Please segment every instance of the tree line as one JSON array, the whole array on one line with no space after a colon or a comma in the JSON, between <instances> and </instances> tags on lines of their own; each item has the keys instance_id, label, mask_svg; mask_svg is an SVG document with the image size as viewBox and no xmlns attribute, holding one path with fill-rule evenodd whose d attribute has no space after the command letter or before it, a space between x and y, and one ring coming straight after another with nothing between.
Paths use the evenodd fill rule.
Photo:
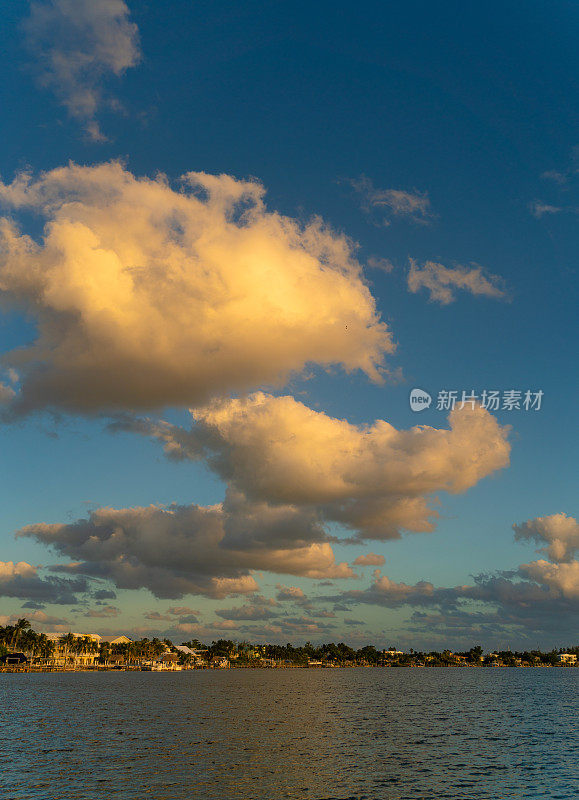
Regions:
<instances>
[{"instance_id":1,"label":"tree line","mask_svg":"<svg viewBox=\"0 0 579 800\"><path fill-rule=\"evenodd\" d=\"M264 660L300 666L313 662L340 665L448 666L458 663L486 665L498 663L506 666L527 665L553 665L559 663L559 655L563 652L574 654L579 658L579 646L544 652L538 649L519 651L504 650L485 653L480 645L473 646L469 650L454 652L447 649L440 651L422 651L411 649L407 652L401 652L392 647L383 651L370 644L356 649L343 642L315 645L308 641L302 646L288 644L254 644L250 642L221 639L206 645L196 638L182 643L210 662L214 657L228 659L238 664L256 664ZM157 659L165 652L176 653L181 663L187 663L192 657L179 651L169 639L148 638L122 643L99 642L89 636L75 636L72 632L62 634L56 642L46 636L33 630L30 621L22 618L12 625L0 626L0 657L8 653L22 652L31 659L51 660L58 649L65 662L74 656L93 655L98 657L98 661L105 664L111 660L123 663L140 663Z\"/></svg>"}]
</instances>

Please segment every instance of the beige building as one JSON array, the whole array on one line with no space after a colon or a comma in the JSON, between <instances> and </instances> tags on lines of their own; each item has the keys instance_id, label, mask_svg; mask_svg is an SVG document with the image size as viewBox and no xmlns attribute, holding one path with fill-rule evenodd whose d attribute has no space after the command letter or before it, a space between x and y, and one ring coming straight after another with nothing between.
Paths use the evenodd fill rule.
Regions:
<instances>
[{"instance_id":1,"label":"beige building","mask_svg":"<svg viewBox=\"0 0 579 800\"><path fill-rule=\"evenodd\" d=\"M56 666L83 667L94 666L98 660L101 638L97 633L70 633L74 640L68 641L69 634L51 632L46 634L47 638L54 643L55 649L50 661Z\"/></svg>"}]
</instances>

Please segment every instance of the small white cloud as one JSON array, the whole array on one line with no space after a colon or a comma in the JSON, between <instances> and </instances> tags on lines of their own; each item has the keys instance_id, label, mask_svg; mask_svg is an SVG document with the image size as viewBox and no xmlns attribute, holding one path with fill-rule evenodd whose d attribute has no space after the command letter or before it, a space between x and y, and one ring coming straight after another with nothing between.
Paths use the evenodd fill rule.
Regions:
<instances>
[{"instance_id":1,"label":"small white cloud","mask_svg":"<svg viewBox=\"0 0 579 800\"><path fill-rule=\"evenodd\" d=\"M357 179L353 179L349 181L350 186L355 190L359 197L361 208L377 226L389 226L394 218L403 218L420 223L426 223L432 220L435 216L432 211L429 197L427 192L420 192L416 190L408 191L397 189L377 189L368 177L362 175Z\"/></svg>"},{"instance_id":2,"label":"small white cloud","mask_svg":"<svg viewBox=\"0 0 579 800\"><path fill-rule=\"evenodd\" d=\"M468 292L474 295L480 295L499 299L503 299L507 296L503 286L503 281L499 276L486 272L479 266L465 267L460 265L450 268L436 262L430 261L425 262L424 266L419 267L414 259L409 259L410 265L407 277L407 284L410 292L415 293L424 288L430 292L430 301L448 305L456 300L456 292L460 290Z\"/></svg>"},{"instance_id":3,"label":"small white cloud","mask_svg":"<svg viewBox=\"0 0 579 800\"><path fill-rule=\"evenodd\" d=\"M561 207L543 203L539 201L534 201L529 204L529 209L531 213L535 218L539 219L545 215L551 215L559 213L565 210Z\"/></svg>"},{"instance_id":4,"label":"small white cloud","mask_svg":"<svg viewBox=\"0 0 579 800\"><path fill-rule=\"evenodd\" d=\"M354 566L383 566L385 563L385 557L374 553L367 553L369 554L359 556L353 561Z\"/></svg>"},{"instance_id":5,"label":"small white cloud","mask_svg":"<svg viewBox=\"0 0 579 800\"><path fill-rule=\"evenodd\" d=\"M568 180L568 174L557 170L549 170L541 173L541 178L545 180L549 180L561 185L566 183Z\"/></svg>"},{"instance_id":6,"label":"small white cloud","mask_svg":"<svg viewBox=\"0 0 579 800\"><path fill-rule=\"evenodd\" d=\"M286 586L281 584L277 584L277 592L276 597L278 601L302 601L307 597L301 588L293 586Z\"/></svg>"}]
</instances>

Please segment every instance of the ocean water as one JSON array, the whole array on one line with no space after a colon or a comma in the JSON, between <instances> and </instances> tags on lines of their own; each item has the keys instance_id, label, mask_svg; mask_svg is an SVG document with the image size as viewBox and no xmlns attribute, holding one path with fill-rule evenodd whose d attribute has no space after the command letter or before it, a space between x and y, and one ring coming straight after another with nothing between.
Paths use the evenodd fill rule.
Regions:
<instances>
[{"instance_id":1,"label":"ocean water","mask_svg":"<svg viewBox=\"0 0 579 800\"><path fill-rule=\"evenodd\" d=\"M234 670L167 673L0 674L0 800L197 800L216 797L220 800L302 798L320 800L439 800L500 800L504 798L579 798L578 669L352 669L324 670Z\"/></svg>"}]
</instances>

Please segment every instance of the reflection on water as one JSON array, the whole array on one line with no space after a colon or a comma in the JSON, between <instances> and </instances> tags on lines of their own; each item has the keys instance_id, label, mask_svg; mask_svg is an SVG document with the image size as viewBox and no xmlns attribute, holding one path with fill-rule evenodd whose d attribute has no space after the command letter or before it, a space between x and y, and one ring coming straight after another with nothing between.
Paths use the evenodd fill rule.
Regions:
<instances>
[{"instance_id":1,"label":"reflection on water","mask_svg":"<svg viewBox=\"0 0 579 800\"><path fill-rule=\"evenodd\" d=\"M317 800L397 800L538 798L575 798L579 797L578 669L367 669L336 670L245 670L154 673L0 674L0 800L138 800L148 797L158 800L311 798Z\"/></svg>"}]
</instances>

